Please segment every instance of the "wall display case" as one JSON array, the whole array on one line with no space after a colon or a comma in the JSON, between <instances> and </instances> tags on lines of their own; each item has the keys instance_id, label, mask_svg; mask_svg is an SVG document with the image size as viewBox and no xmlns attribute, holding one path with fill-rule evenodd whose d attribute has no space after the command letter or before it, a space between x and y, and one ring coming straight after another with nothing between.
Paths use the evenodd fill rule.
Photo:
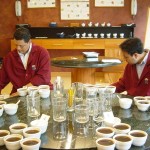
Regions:
<instances>
[{"instance_id":1,"label":"wall display case","mask_svg":"<svg viewBox=\"0 0 150 150\"><path fill-rule=\"evenodd\" d=\"M27 7L30 8L42 8L51 7L55 7L55 0L27 0Z\"/></svg>"},{"instance_id":2,"label":"wall display case","mask_svg":"<svg viewBox=\"0 0 150 150\"><path fill-rule=\"evenodd\" d=\"M61 20L88 20L89 18L89 0L61 0Z\"/></svg>"},{"instance_id":3,"label":"wall display case","mask_svg":"<svg viewBox=\"0 0 150 150\"><path fill-rule=\"evenodd\" d=\"M57 27L53 28L47 27L29 27L29 28L32 38L121 38L125 38L134 37L134 26L116 26L114 27ZM105 35L102 37L101 35L102 32ZM94 36L94 34L97 34L97 36ZM85 36L83 37L83 33ZM106 35L109 34L110 36ZM120 35L123 34L123 36Z\"/></svg>"}]
</instances>

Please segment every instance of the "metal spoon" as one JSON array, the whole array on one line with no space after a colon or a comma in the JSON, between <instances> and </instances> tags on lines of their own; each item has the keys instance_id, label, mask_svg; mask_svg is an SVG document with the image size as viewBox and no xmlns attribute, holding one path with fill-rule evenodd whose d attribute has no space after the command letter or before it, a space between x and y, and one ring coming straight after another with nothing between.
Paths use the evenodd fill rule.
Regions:
<instances>
[{"instance_id":1,"label":"metal spoon","mask_svg":"<svg viewBox=\"0 0 150 150\"><path fill-rule=\"evenodd\" d=\"M121 98L118 94L117 97L118 99L122 99Z\"/></svg>"},{"instance_id":2,"label":"metal spoon","mask_svg":"<svg viewBox=\"0 0 150 150\"><path fill-rule=\"evenodd\" d=\"M20 100L17 101L19 102L15 103L18 105L20 102Z\"/></svg>"}]
</instances>

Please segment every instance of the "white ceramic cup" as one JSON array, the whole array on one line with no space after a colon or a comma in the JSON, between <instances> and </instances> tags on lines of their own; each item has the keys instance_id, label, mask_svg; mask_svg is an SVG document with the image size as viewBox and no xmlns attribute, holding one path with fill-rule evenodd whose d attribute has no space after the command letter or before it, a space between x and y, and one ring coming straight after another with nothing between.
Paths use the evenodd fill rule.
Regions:
<instances>
[{"instance_id":1,"label":"white ceramic cup","mask_svg":"<svg viewBox=\"0 0 150 150\"><path fill-rule=\"evenodd\" d=\"M3 146L4 144L4 137L10 134L11 133L7 130L0 130L0 146Z\"/></svg>"},{"instance_id":2,"label":"white ceramic cup","mask_svg":"<svg viewBox=\"0 0 150 150\"><path fill-rule=\"evenodd\" d=\"M27 137L25 138L29 137L40 138L41 134L41 129L38 127L28 127L24 129L23 128L23 133L24 137Z\"/></svg>"},{"instance_id":3,"label":"white ceramic cup","mask_svg":"<svg viewBox=\"0 0 150 150\"><path fill-rule=\"evenodd\" d=\"M145 131L139 130L133 130L128 133L131 137L132 136L133 139L133 143L132 144L136 146L143 146L145 143L147 139L148 135Z\"/></svg>"},{"instance_id":4,"label":"white ceramic cup","mask_svg":"<svg viewBox=\"0 0 150 150\"><path fill-rule=\"evenodd\" d=\"M20 142L23 138L23 136L19 134L12 134L8 135L4 137L4 141L5 145L8 150L17 150L21 148Z\"/></svg>"},{"instance_id":5,"label":"white ceramic cup","mask_svg":"<svg viewBox=\"0 0 150 150\"><path fill-rule=\"evenodd\" d=\"M121 108L125 109L129 109L131 107L132 103L132 99L128 98L119 98L119 103Z\"/></svg>"},{"instance_id":6,"label":"white ceramic cup","mask_svg":"<svg viewBox=\"0 0 150 150\"><path fill-rule=\"evenodd\" d=\"M96 145L98 150L114 150L115 148L115 140L111 138L98 138L96 141ZM105 144L108 142L110 144Z\"/></svg>"},{"instance_id":7,"label":"white ceramic cup","mask_svg":"<svg viewBox=\"0 0 150 150\"><path fill-rule=\"evenodd\" d=\"M104 33L101 33L100 36L102 38L104 38Z\"/></svg>"},{"instance_id":8,"label":"white ceramic cup","mask_svg":"<svg viewBox=\"0 0 150 150\"><path fill-rule=\"evenodd\" d=\"M28 138L24 138L24 139L20 141L21 146L23 150L39 150L40 144L41 144L41 140L39 138L35 138L29 137Z\"/></svg>"}]
</instances>

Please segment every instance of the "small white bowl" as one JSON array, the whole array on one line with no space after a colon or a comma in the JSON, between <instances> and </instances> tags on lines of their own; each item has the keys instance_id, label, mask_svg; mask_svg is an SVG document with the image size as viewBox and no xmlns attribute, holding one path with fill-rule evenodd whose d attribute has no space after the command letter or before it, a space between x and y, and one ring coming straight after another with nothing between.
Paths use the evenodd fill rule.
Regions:
<instances>
[{"instance_id":1,"label":"small white bowl","mask_svg":"<svg viewBox=\"0 0 150 150\"><path fill-rule=\"evenodd\" d=\"M104 120L104 125L108 127L113 127L113 125L121 123L121 119L117 117L114 117L113 121L112 122L109 120Z\"/></svg>"},{"instance_id":2,"label":"small white bowl","mask_svg":"<svg viewBox=\"0 0 150 150\"><path fill-rule=\"evenodd\" d=\"M146 100L139 100L136 102L137 104L136 103L138 110L143 111L147 111L149 109L150 105L150 101Z\"/></svg>"},{"instance_id":3,"label":"small white bowl","mask_svg":"<svg viewBox=\"0 0 150 150\"><path fill-rule=\"evenodd\" d=\"M143 96L137 96L133 98L134 100L135 105L137 105L137 101L140 100L145 100L147 99Z\"/></svg>"},{"instance_id":4,"label":"small white bowl","mask_svg":"<svg viewBox=\"0 0 150 150\"><path fill-rule=\"evenodd\" d=\"M143 146L145 143L147 139L148 135L145 131L139 130L133 130L128 133L131 137L132 136L133 139L133 143L132 144L136 146Z\"/></svg>"},{"instance_id":5,"label":"small white bowl","mask_svg":"<svg viewBox=\"0 0 150 150\"><path fill-rule=\"evenodd\" d=\"M18 95L21 96L25 96L29 93L28 92L26 88L19 88L18 90L17 88Z\"/></svg>"},{"instance_id":6,"label":"small white bowl","mask_svg":"<svg viewBox=\"0 0 150 150\"><path fill-rule=\"evenodd\" d=\"M133 141L133 139L130 135L124 134L118 134L114 135L113 139L115 140L116 148L119 150L126 150L130 149Z\"/></svg>"},{"instance_id":7,"label":"small white bowl","mask_svg":"<svg viewBox=\"0 0 150 150\"><path fill-rule=\"evenodd\" d=\"M0 118L3 114L3 107L4 106L0 105Z\"/></svg>"},{"instance_id":8,"label":"small white bowl","mask_svg":"<svg viewBox=\"0 0 150 150\"><path fill-rule=\"evenodd\" d=\"M131 107L132 103L132 99L128 98L119 98L119 103L121 108L125 109L129 109Z\"/></svg>"},{"instance_id":9,"label":"small white bowl","mask_svg":"<svg viewBox=\"0 0 150 150\"><path fill-rule=\"evenodd\" d=\"M50 95L50 89L40 89L39 92L40 97L43 98L48 98Z\"/></svg>"},{"instance_id":10,"label":"small white bowl","mask_svg":"<svg viewBox=\"0 0 150 150\"><path fill-rule=\"evenodd\" d=\"M13 115L16 114L16 113L18 109L18 105L13 103L9 103L11 104L5 104L3 105L4 107L5 112L9 115Z\"/></svg>"},{"instance_id":11,"label":"small white bowl","mask_svg":"<svg viewBox=\"0 0 150 150\"><path fill-rule=\"evenodd\" d=\"M96 130L96 135L100 138L111 138L114 134L114 129L110 127L98 127Z\"/></svg>"},{"instance_id":12,"label":"small white bowl","mask_svg":"<svg viewBox=\"0 0 150 150\"><path fill-rule=\"evenodd\" d=\"M50 89L50 86L48 85L42 85L38 86L38 89Z\"/></svg>"},{"instance_id":13,"label":"small white bowl","mask_svg":"<svg viewBox=\"0 0 150 150\"><path fill-rule=\"evenodd\" d=\"M131 130L131 126L129 124L123 123L118 123L120 124L115 124L113 127L115 131L115 134L126 134Z\"/></svg>"},{"instance_id":14,"label":"small white bowl","mask_svg":"<svg viewBox=\"0 0 150 150\"><path fill-rule=\"evenodd\" d=\"M96 140L96 145L98 150L114 150L115 146L115 140L111 138L100 138ZM105 144L108 142L110 144Z\"/></svg>"},{"instance_id":15,"label":"small white bowl","mask_svg":"<svg viewBox=\"0 0 150 150\"><path fill-rule=\"evenodd\" d=\"M28 125L24 123L15 123L11 125L10 124L9 129L12 134L19 134L23 135L23 129L28 127Z\"/></svg>"},{"instance_id":16,"label":"small white bowl","mask_svg":"<svg viewBox=\"0 0 150 150\"><path fill-rule=\"evenodd\" d=\"M41 144L41 140L37 138L27 137L29 138L24 138L24 139L20 141L21 146L23 150L39 150L40 144Z\"/></svg>"},{"instance_id":17,"label":"small white bowl","mask_svg":"<svg viewBox=\"0 0 150 150\"><path fill-rule=\"evenodd\" d=\"M10 134L11 133L7 130L0 130L0 146L3 146L4 144L4 137Z\"/></svg>"},{"instance_id":18,"label":"small white bowl","mask_svg":"<svg viewBox=\"0 0 150 150\"><path fill-rule=\"evenodd\" d=\"M33 127L39 127L41 130L41 134L45 133L47 129L48 125L48 121L41 120L43 121L39 120L34 120L32 121L31 121L30 125Z\"/></svg>"},{"instance_id":19,"label":"small white bowl","mask_svg":"<svg viewBox=\"0 0 150 150\"><path fill-rule=\"evenodd\" d=\"M4 141L5 145L8 150L17 150L21 148L20 142L23 138L23 136L19 134L12 134L8 135L4 137Z\"/></svg>"},{"instance_id":20,"label":"small white bowl","mask_svg":"<svg viewBox=\"0 0 150 150\"><path fill-rule=\"evenodd\" d=\"M24 129L23 128L23 133L24 137L27 137L25 138L29 137L40 138L41 134L41 131L39 127L28 127Z\"/></svg>"}]
</instances>

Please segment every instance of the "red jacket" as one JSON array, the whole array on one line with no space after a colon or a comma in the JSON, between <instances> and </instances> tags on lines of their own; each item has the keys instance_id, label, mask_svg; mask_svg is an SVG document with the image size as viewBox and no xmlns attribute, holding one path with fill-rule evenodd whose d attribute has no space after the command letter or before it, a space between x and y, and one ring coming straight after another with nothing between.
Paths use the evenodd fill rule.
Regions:
<instances>
[{"instance_id":1,"label":"red jacket","mask_svg":"<svg viewBox=\"0 0 150 150\"><path fill-rule=\"evenodd\" d=\"M123 77L119 79L120 80L112 85L116 86L116 92L119 93L125 91L127 91L128 94L134 96L148 96L146 95L150 96L150 54L149 52L147 63L146 63L143 71L139 80L136 69L136 65L132 65L128 64L127 65L125 69Z\"/></svg>"},{"instance_id":2,"label":"red jacket","mask_svg":"<svg viewBox=\"0 0 150 150\"><path fill-rule=\"evenodd\" d=\"M50 82L51 77L50 72L50 58L49 54L47 50L39 46L32 44L32 48L30 53L29 55L28 62L26 70L24 68L23 64L19 55L16 49L15 49L8 54L3 60L3 64L1 69L0 72L0 91L10 82L12 83L13 87L11 94L17 91L17 89L31 82L32 84L37 86L42 84L49 85L50 85L52 89L52 85Z\"/></svg>"}]
</instances>

